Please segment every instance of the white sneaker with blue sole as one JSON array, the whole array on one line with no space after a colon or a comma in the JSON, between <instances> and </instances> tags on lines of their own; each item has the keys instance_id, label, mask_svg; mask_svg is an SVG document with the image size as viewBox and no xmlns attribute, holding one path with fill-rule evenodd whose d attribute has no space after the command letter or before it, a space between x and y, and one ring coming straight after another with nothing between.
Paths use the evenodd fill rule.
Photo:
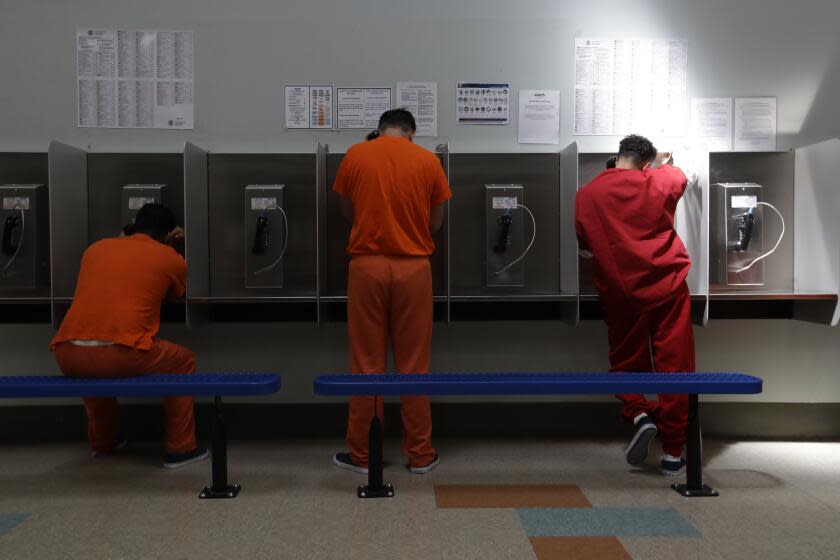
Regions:
<instances>
[{"instance_id":1,"label":"white sneaker with blue sole","mask_svg":"<svg viewBox=\"0 0 840 560\"><path fill-rule=\"evenodd\" d=\"M664 455L661 459L661 474L668 476L677 476L683 473L686 468L686 460L680 457L673 457L669 455Z\"/></svg>"}]
</instances>

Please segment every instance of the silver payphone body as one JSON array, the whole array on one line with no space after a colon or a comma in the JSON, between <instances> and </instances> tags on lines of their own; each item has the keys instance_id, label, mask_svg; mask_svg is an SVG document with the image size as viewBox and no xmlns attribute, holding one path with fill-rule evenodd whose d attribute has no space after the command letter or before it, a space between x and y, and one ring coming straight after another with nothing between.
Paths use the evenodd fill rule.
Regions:
<instances>
[{"instance_id":1,"label":"silver payphone body","mask_svg":"<svg viewBox=\"0 0 840 560\"><path fill-rule=\"evenodd\" d=\"M737 287L760 286L764 285L764 264L761 258L764 253L762 213L760 208L762 196L762 185L754 183L717 183L712 186L710 205L712 220L710 231L710 270L712 282L716 284Z\"/></svg>"},{"instance_id":2,"label":"silver payphone body","mask_svg":"<svg viewBox=\"0 0 840 560\"><path fill-rule=\"evenodd\" d=\"M283 261L288 239L288 221L283 206L283 197L284 185L247 185L245 189L244 229L245 233L244 249L245 253L245 288L283 288Z\"/></svg>"},{"instance_id":3,"label":"silver payphone body","mask_svg":"<svg viewBox=\"0 0 840 560\"><path fill-rule=\"evenodd\" d=\"M145 204L155 203L156 204L162 204L163 198L163 191L166 185L162 184L131 184L122 186L122 191L121 218L123 226L134 223L137 213Z\"/></svg>"},{"instance_id":4,"label":"silver payphone body","mask_svg":"<svg viewBox=\"0 0 840 560\"><path fill-rule=\"evenodd\" d=\"M523 185L507 184L487 184L485 188L485 225L486 229L485 240L485 267L486 287L525 287L525 273L522 259L527 251L525 243L524 206L524 189Z\"/></svg>"},{"instance_id":5,"label":"silver payphone body","mask_svg":"<svg viewBox=\"0 0 840 560\"><path fill-rule=\"evenodd\" d=\"M8 184L0 186L0 198L2 205L0 212L0 222L3 226L2 243L0 250L0 287L9 288L32 288L48 284L49 256L49 242L44 230L48 227L49 217L47 211L47 190L45 185L37 184Z\"/></svg>"}]
</instances>

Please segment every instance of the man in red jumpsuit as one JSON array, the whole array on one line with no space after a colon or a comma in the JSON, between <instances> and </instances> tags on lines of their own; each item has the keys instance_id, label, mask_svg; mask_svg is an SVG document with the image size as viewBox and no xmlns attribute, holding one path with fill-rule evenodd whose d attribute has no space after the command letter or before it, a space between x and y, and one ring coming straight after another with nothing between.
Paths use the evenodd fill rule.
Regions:
<instances>
[{"instance_id":1,"label":"man in red jumpsuit","mask_svg":"<svg viewBox=\"0 0 840 560\"><path fill-rule=\"evenodd\" d=\"M674 227L674 217L678 201L685 191L688 181L682 170L669 164L670 154L660 154L649 140L632 134L621 141L614 168L608 168L578 192L576 199L576 231L582 255L594 257L595 285L601 300L608 331L610 371L625 372L693 372L695 368L695 352L690 310L690 294L685 280L692 262ZM621 394L616 396L624 402L622 418L635 426L635 433L626 450L627 461L632 465L641 465L647 457L650 443L658 433L665 454L661 459L661 472L670 475L680 474L686 465L683 457L689 398L685 395L659 395L658 400L649 401L642 395Z\"/></svg>"}]
</instances>

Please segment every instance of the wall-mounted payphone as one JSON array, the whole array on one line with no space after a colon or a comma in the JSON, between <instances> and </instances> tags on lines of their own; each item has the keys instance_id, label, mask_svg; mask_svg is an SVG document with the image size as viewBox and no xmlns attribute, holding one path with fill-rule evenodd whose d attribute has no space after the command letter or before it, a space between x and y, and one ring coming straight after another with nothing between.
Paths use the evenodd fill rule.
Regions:
<instances>
[{"instance_id":1,"label":"wall-mounted payphone","mask_svg":"<svg viewBox=\"0 0 840 560\"><path fill-rule=\"evenodd\" d=\"M283 207L283 197L284 185L248 185L245 189L245 235L244 248L246 256L245 261L245 287L250 288L283 288L283 261L288 241L288 220Z\"/></svg>"},{"instance_id":2,"label":"wall-mounted payphone","mask_svg":"<svg viewBox=\"0 0 840 560\"><path fill-rule=\"evenodd\" d=\"M163 204L163 191L166 185L162 184L130 184L122 187L121 222L123 226L133 224L135 220L137 213L144 205L152 203L159 204Z\"/></svg>"},{"instance_id":3,"label":"wall-mounted payphone","mask_svg":"<svg viewBox=\"0 0 840 560\"><path fill-rule=\"evenodd\" d=\"M48 281L48 240L44 230L48 227L47 204L47 190L44 185L28 184L30 185L8 184L0 186L0 200L2 204L0 212L0 222L3 228L0 249L0 286L14 288L33 288L40 285L46 285Z\"/></svg>"},{"instance_id":4,"label":"wall-mounted payphone","mask_svg":"<svg viewBox=\"0 0 840 560\"><path fill-rule=\"evenodd\" d=\"M536 224L532 213L524 204L524 187L520 185L506 185L490 184L485 186L485 208L486 242L485 277L487 287L525 287L524 258L533 246L536 230ZM530 240L526 242L526 231L531 230ZM526 220L530 222L530 229L525 226Z\"/></svg>"},{"instance_id":5,"label":"wall-mounted payphone","mask_svg":"<svg viewBox=\"0 0 840 560\"><path fill-rule=\"evenodd\" d=\"M765 285L764 272L764 260L775 252L784 235L784 219L775 207L762 200L762 185L754 183L717 183L712 186L710 206L712 221L710 230L711 242L710 272L713 283L735 287L760 286ZM763 238L765 207L777 214L781 222L781 234L772 249L766 252Z\"/></svg>"}]
</instances>

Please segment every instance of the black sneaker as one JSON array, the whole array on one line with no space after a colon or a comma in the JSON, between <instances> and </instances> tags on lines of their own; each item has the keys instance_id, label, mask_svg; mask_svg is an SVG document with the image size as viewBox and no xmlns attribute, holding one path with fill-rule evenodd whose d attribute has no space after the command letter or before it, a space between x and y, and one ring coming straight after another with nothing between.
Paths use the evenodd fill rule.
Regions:
<instances>
[{"instance_id":1,"label":"black sneaker","mask_svg":"<svg viewBox=\"0 0 840 560\"><path fill-rule=\"evenodd\" d=\"M179 454L165 454L163 466L168 469L176 469L206 459L209 455L209 451L205 448L199 447L190 452Z\"/></svg>"},{"instance_id":2,"label":"black sneaker","mask_svg":"<svg viewBox=\"0 0 840 560\"><path fill-rule=\"evenodd\" d=\"M348 470L360 474L368 474L368 468L358 466L352 462L350 454L346 452L339 452L334 455L333 460L334 465L340 468Z\"/></svg>"},{"instance_id":3,"label":"black sneaker","mask_svg":"<svg viewBox=\"0 0 840 560\"><path fill-rule=\"evenodd\" d=\"M682 474L686 468L686 460L682 458L678 460L670 460L663 456L661 459L661 474L668 476L676 476Z\"/></svg>"},{"instance_id":4,"label":"black sneaker","mask_svg":"<svg viewBox=\"0 0 840 560\"><path fill-rule=\"evenodd\" d=\"M627 462L631 465L636 466L642 464L647 457L650 444L657 434L657 427L648 414L644 414L635 422L635 433L628 445L625 452Z\"/></svg>"},{"instance_id":5,"label":"black sneaker","mask_svg":"<svg viewBox=\"0 0 840 560\"><path fill-rule=\"evenodd\" d=\"M117 443L111 451L109 452L100 451L96 450L92 450L90 456L95 459L103 458L112 456L117 454L124 449L125 449L128 444L128 442L124 437L120 436Z\"/></svg>"},{"instance_id":6,"label":"black sneaker","mask_svg":"<svg viewBox=\"0 0 840 560\"><path fill-rule=\"evenodd\" d=\"M440 458L438 454L436 454L433 459L428 465L421 467L415 467L409 465L409 470L414 474L425 474L435 469L440 462Z\"/></svg>"}]
</instances>

